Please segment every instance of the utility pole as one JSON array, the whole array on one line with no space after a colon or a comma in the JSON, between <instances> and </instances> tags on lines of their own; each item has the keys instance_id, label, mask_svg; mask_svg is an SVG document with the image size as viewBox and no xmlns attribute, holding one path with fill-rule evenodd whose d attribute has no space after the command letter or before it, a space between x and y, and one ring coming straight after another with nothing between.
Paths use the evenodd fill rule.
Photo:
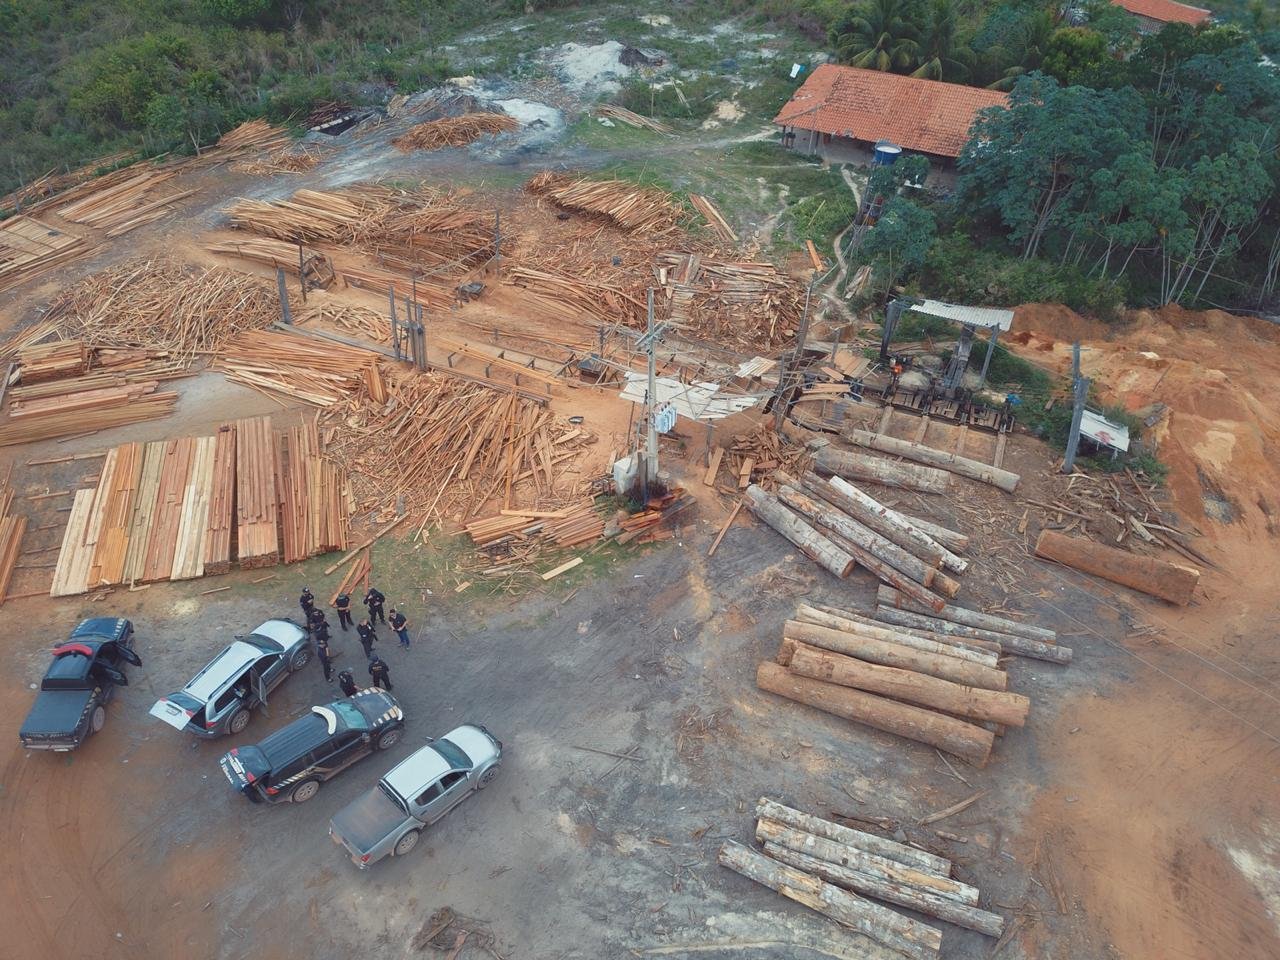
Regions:
<instances>
[{"instance_id":1,"label":"utility pole","mask_svg":"<svg viewBox=\"0 0 1280 960\"><path fill-rule=\"evenodd\" d=\"M1072 473L1077 452L1085 403L1091 381L1081 376L1080 363L1080 344L1077 340L1073 345L1073 361L1072 365L1073 381L1073 414L1061 473Z\"/></svg>"},{"instance_id":2,"label":"utility pole","mask_svg":"<svg viewBox=\"0 0 1280 960\"><path fill-rule=\"evenodd\" d=\"M282 322L286 325L291 325L292 321L287 291L285 273L282 267L277 266L277 283L282 315Z\"/></svg>"},{"instance_id":3,"label":"utility pole","mask_svg":"<svg viewBox=\"0 0 1280 960\"><path fill-rule=\"evenodd\" d=\"M647 485L657 480L658 466L658 444L654 413L656 402L656 338L654 328L654 290L650 286L647 290L647 371L646 418L647 444L645 470L646 486L646 500L648 495Z\"/></svg>"},{"instance_id":4,"label":"utility pole","mask_svg":"<svg viewBox=\"0 0 1280 960\"><path fill-rule=\"evenodd\" d=\"M788 385L791 368L797 364L804 351L810 322L810 305L814 282L812 277L807 288L800 326L797 332L797 342L795 348L784 362L779 375L779 381L774 397L774 428L776 433L781 430L785 412L783 397Z\"/></svg>"}]
</instances>

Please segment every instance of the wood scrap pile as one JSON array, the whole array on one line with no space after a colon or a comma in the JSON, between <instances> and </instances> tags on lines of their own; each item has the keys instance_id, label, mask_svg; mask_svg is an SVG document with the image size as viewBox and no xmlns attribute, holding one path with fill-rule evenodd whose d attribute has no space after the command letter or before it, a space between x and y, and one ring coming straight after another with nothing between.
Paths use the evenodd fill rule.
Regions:
<instances>
[{"instance_id":1,"label":"wood scrap pile","mask_svg":"<svg viewBox=\"0 0 1280 960\"><path fill-rule=\"evenodd\" d=\"M283 269L288 275L305 277L308 289L327 289L336 279L335 269L327 255L304 247L300 250L297 244L269 237L249 236L218 240L207 245L206 249L215 254L249 261L274 269Z\"/></svg>"},{"instance_id":2,"label":"wood scrap pile","mask_svg":"<svg viewBox=\"0 0 1280 960\"><path fill-rule=\"evenodd\" d=\"M327 340L308 338L281 330L252 330L241 334L225 344L214 364L228 379L257 389L321 407L330 407L359 392L366 393L375 405L386 401L386 395L377 353Z\"/></svg>"},{"instance_id":3,"label":"wood scrap pile","mask_svg":"<svg viewBox=\"0 0 1280 960\"><path fill-rule=\"evenodd\" d=\"M731 226L711 200L704 196L696 194L690 194L690 202L704 218L713 231L722 242L734 244L739 243L739 238Z\"/></svg>"},{"instance_id":4,"label":"wood scrap pile","mask_svg":"<svg viewBox=\"0 0 1280 960\"><path fill-rule=\"evenodd\" d=\"M504 113L478 112L428 121L411 127L406 133L392 140L393 145L402 151L427 150L464 146L488 135L495 135L518 129L520 125L515 118Z\"/></svg>"},{"instance_id":5,"label":"wood scrap pile","mask_svg":"<svg viewBox=\"0 0 1280 960\"><path fill-rule=\"evenodd\" d=\"M269 418L261 417L224 425L216 435L126 444L108 450L94 487L76 491L54 574L51 596L75 595L103 585L189 579L228 571L235 559L243 569L279 563L283 528L285 556L293 561L345 546L345 479L323 452L314 423L273 434Z\"/></svg>"},{"instance_id":6,"label":"wood scrap pile","mask_svg":"<svg viewBox=\"0 0 1280 960\"><path fill-rule=\"evenodd\" d=\"M72 187L78 186L95 177L102 171L109 171L135 156L135 150L125 150L95 159L78 168L60 174L52 171L30 182L0 198L0 211L12 209L25 208L29 211L34 207Z\"/></svg>"},{"instance_id":7,"label":"wood scrap pile","mask_svg":"<svg viewBox=\"0 0 1280 960\"><path fill-rule=\"evenodd\" d=\"M617 538L618 544L626 544L634 541L641 544L652 543L674 539L676 531L669 525L673 519L694 502L679 486L666 493L649 499L642 510L622 520L620 524L621 532Z\"/></svg>"},{"instance_id":8,"label":"wood scrap pile","mask_svg":"<svg viewBox=\"0 0 1280 960\"><path fill-rule=\"evenodd\" d=\"M941 930L874 901L881 901L999 939L1006 928L1004 917L979 907L980 890L953 878L952 861L921 849L812 815L765 797L757 802L755 838L761 849L729 841L719 850L718 863L815 911L897 953L914 960L936 960L943 940Z\"/></svg>"},{"instance_id":9,"label":"wood scrap pile","mask_svg":"<svg viewBox=\"0 0 1280 960\"><path fill-rule=\"evenodd\" d=\"M601 104L593 108L592 113L596 116L618 121L636 128L647 129L653 132L664 134L673 134L673 128L663 122L637 114L625 108L610 104Z\"/></svg>"},{"instance_id":10,"label":"wood scrap pile","mask_svg":"<svg viewBox=\"0 0 1280 960\"><path fill-rule=\"evenodd\" d=\"M232 165L233 170L255 176L265 176L280 173L297 173L309 171L318 165L326 154L316 147L285 147L257 158L239 160Z\"/></svg>"},{"instance_id":11,"label":"wood scrap pile","mask_svg":"<svg viewBox=\"0 0 1280 960\"><path fill-rule=\"evenodd\" d=\"M306 306L293 312L293 324L298 327L335 328L345 334L377 343L389 343L391 339L390 322L387 313L361 306L336 302L317 303L313 301Z\"/></svg>"},{"instance_id":12,"label":"wood scrap pile","mask_svg":"<svg viewBox=\"0 0 1280 960\"><path fill-rule=\"evenodd\" d=\"M510 575L540 557L543 549L576 547L596 542L604 535L605 523L597 510L593 499L586 499L574 505L555 511L517 510L504 509L496 516L467 522L465 530L484 558L485 566L476 572L483 576L490 577Z\"/></svg>"},{"instance_id":13,"label":"wood scrap pile","mask_svg":"<svg viewBox=\"0 0 1280 960\"><path fill-rule=\"evenodd\" d=\"M402 499L405 511L427 523L455 514L460 522L478 515L495 499L509 509L521 504L547 510L578 501L589 492L589 478L579 476L578 458L595 437L550 412L538 402L442 372L421 373L407 370L387 371L385 403L372 402L364 390L325 410L321 426L335 428L329 451L350 469L357 513L372 509L386 512Z\"/></svg>"},{"instance_id":14,"label":"wood scrap pile","mask_svg":"<svg viewBox=\"0 0 1280 960\"><path fill-rule=\"evenodd\" d=\"M792 442L772 429L772 422L765 422L746 433L733 436L728 448L718 447L711 451L710 458L703 480L705 486L716 486L724 493L734 493L756 483L768 490L774 490L778 484L775 472L780 471L790 475L800 475L809 469L813 458L804 446ZM719 483L720 473L727 470L730 478L729 488Z\"/></svg>"},{"instance_id":15,"label":"wood scrap pile","mask_svg":"<svg viewBox=\"0 0 1280 960\"><path fill-rule=\"evenodd\" d=\"M0 222L0 292L21 284L59 265L88 253L92 245L79 237L63 232L29 216L19 215Z\"/></svg>"},{"instance_id":16,"label":"wood scrap pile","mask_svg":"<svg viewBox=\"0 0 1280 960\"><path fill-rule=\"evenodd\" d=\"M274 126L264 119L257 118L243 123L220 137L215 148L217 153L223 157L229 154L256 151L276 150L288 145L290 138L287 130Z\"/></svg>"},{"instance_id":17,"label":"wood scrap pile","mask_svg":"<svg viewBox=\"0 0 1280 960\"><path fill-rule=\"evenodd\" d=\"M661 190L640 187L622 180L592 180L543 171L529 180L524 189L546 198L561 207L602 217L625 230L654 234L662 234L676 229L685 216L685 211L674 197Z\"/></svg>"},{"instance_id":18,"label":"wood scrap pile","mask_svg":"<svg viewBox=\"0 0 1280 960\"><path fill-rule=\"evenodd\" d=\"M174 360L190 366L201 355L218 352L227 340L242 331L269 326L279 318L280 309L274 285L224 267L194 269L170 259L132 261L89 276L55 299L47 315L66 336L104 347L134 347L172 352Z\"/></svg>"},{"instance_id":19,"label":"wood scrap pile","mask_svg":"<svg viewBox=\"0 0 1280 960\"><path fill-rule=\"evenodd\" d=\"M160 167L144 161L118 172L129 175L109 182L107 177L86 183L92 189L75 198L65 195L57 200L58 216L70 221L105 231L107 237L117 237L145 224L151 223L173 212L175 203L194 193L194 189L175 192L160 192L160 188L179 174L178 166Z\"/></svg>"},{"instance_id":20,"label":"wood scrap pile","mask_svg":"<svg viewBox=\"0 0 1280 960\"><path fill-rule=\"evenodd\" d=\"M47 345L61 347L67 351L69 376L51 379L41 375L39 365L33 367L24 359L19 362L14 383L7 395L16 409L27 401L61 397L74 402L73 394L146 383L152 390L160 381L186 376L188 372L183 365L172 360L167 352L136 349L86 348L82 341L70 340ZM83 360L72 365L72 359L83 355ZM19 352L24 357L28 355L29 348Z\"/></svg>"},{"instance_id":21,"label":"wood scrap pile","mask_svg":"<svg viewBox=\"0 0 1280 960\"><path fill-rule=\"evenodd\" d=\"M711 259L696 253L662 251L654 258L666 299L668 320L672 326L706 340L764 350L790 340L798 328L804 305L804 291L798 281L767 262L735 262Z\"/></svg>"},{"instance_id":22,"label":"wood scrap pile","mask_svg":"<svg viewBox=\"0 0 1280 960\"><path fill-rule=\"evenodd\" d=\"M540 299L548 312L555 311L568 318L592 325L620 323L633 328L643 328L646 322L647 310L644 279L638 278L625 288L517 265L510 268L504 278L509 283L522 288Z\"/></svg>"}]
</instances>

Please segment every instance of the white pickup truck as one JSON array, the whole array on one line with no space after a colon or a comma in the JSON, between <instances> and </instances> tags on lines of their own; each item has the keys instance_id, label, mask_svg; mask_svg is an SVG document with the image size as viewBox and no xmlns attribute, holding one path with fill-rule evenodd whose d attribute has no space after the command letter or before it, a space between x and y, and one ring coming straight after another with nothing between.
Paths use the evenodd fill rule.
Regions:
<instances>
[{"instance_id":1,"label":"white pickup truck","mask_svg":"<svg viewBox=\"0 0 1280 960\"><path fill-rule=\"evenodd\" d=\"M403 856L415 848L423 828L439 820L472 793L487 786L497 774L503 746L483 725L464 724L415 752L388 772L370 791L334 815L329 830L332 840L346 849L356 865L363 870L387 855Z\"/></svg>"}]
</instances>

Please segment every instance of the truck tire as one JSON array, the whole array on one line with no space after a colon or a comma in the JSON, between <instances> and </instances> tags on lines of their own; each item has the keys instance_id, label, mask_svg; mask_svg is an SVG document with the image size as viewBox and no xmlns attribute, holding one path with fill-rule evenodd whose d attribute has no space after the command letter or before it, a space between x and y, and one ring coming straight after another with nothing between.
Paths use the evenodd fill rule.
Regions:
<instances>
[{"instance_id":1,"label":"truck tire","mask_svg":"<svg viewBox=\"0 0 1280 960\"><path fill-rule=\"evenodd\" d=\"M304 668L310 661L312 657L312 653L309 645L304 645L294 652L289 663L289 668L290 672L296 672Z\"/></svg>"},{"instance_id":2,"label":"truck tire","mask_svg":"<svg viewBox=\"0 0 1280 960\"><path fill-rule=\"evenodd\" d=\"M483 789L496 778L499 768L499 763L494 763L481 774L476 785L477 790Z\"/></svg>"},{"instance_id":3,"label":"truck tire","mask_svg":"<svg viewBox=\"0 0 1280 960\"><path fill-rule=\"evenodd\" d=\"M320 781L315 779L309 779L303 781L295 786L290 795L291 802L296 803L304 803L314 797L318 792L320 788Z\"/></svg>"},{"instance_id":4,"label":"truck tire","mask_svg":"<svg viewBox=\"0 0 1280 960\"><path fill-rule=\"evenodd\" d=\"M105 724L106 713L104 705L100 704L95 704L90 716L89 735L95 734L102 730Z\"/></svg>"},{"instance_id":5,"label":"truck tire","mask_svg":"<svg viewBox=\"0 0 1280 960\"><path fill-rule=\"evenodd\" d=\"M401 856L406 855L415 848L419 840L421 831L416 828L405 833L396 843L391 854L395 856Z\"/></svg>"},{"instance_id":6,"label":"truck tire","mask_svg":"<svg viewBox=\"0 0 1280 960\"><path fill-rule=\"evenodd\" d=\"M240 734L247 726L251 718L250 710L239 708L231 717L227 724L227 731L231 734Z\"/></svg>"},{"instance_id":7,"label":"truck tire","mask_svg":"<svg viewBox=\"0 0 1280 960\"><path fill-rule=\"evenodd\" d=\"M394 747L402 737L404 728L397 726L384 731L379 735L374 744L375 750L381 751Z\"/></svg>"}]
</instances>

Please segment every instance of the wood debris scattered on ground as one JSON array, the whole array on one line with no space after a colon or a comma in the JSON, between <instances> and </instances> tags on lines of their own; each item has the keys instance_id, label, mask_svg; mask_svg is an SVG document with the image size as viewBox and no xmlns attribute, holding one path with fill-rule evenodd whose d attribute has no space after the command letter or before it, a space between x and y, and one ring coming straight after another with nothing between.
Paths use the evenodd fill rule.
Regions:
<instances>
[{"instance_id":1,"label":"wood debris scattered on ground","mask_svg":"<svg viewBox=\"0 0 1280 960\"><path fill-rule=\"evenodd\" d=\"M673 128L667 124L657 120L637 114L625 108L610 104L600 104L591 109L594 116L615 120L636 128L649 130L656 133L667 134L673 133Z\"/></svg>"},{"instance_id":2,"label":"wood debris scattered on ground","mask_svg":"<svg viewBox=\"0 0 1280 960\"><path fill-rule=\"evenodd\" d=\"M320 148L303 146L287 146L260 157L239 160L232 164L232 170L254 176L266 176L281 173L297 173L309 171L318 165L326 154Z\"/></svg>"},{"instance_id":3,"label":"wood debris scattered on ground","mask_svg":"<svg viewBox=\"0 0 1280 960\"><path fill-rule=\"evenodd\" d=\"M274 433L268 416L225 424L216 435L120 445L108 450L94 487L76 491L55 569L51 596L77 595L104 585L189 579L227 571L236 560L242 568L258 567L346 548L346 482L340 470L324 453L314 421Z\"/></svg>"},{"instance_id":4,"label":"wood debris scattered on ground","mask_svg":"<svg viewBox=\"0 0 1280 960\"><path fill-rule=\"evenodd\" d=\"M313 303L293 311L293 325L302 328L334 327L346 334L376 343L389 343L391 339L390 323L387 313L362 306L333 301L322 303Z\"/></svg>"},{"instance_id":5,"label":"wood debris scattered on ground","mask_svg":"<svg viewBox=\"0 0 1280 960\"><path fill-rule=\"evenodd\" d=\"M757 483L769 491L775 489L779 483L774 473L779 470L794 476L804 473L811 465L812 455L805 447L791 442L773 430L771 423L763 423L747 433L733 436L727 449L718 447L710 452L711 460L702 480L706 486L716 486L722 473L727 473L731 487L741 489L752 483Z\"/></svg>"},{"instance_id":6,"label":"wood debris scattered on ground","mask_svg":"<svg viewBox=\"0 0 1280 960\"><path fill-rule=\"evenodd\" d=\"M668 321L673 327L705 340L760 349L775 346L789 340L797 331L804 305L804 290L797 281L768 262L734 262L712 259L696 253L662 251L656 259L660 280L665 292Z\"/></svg>"},{"instance_id":7,"label":"wood debris scattered on ground","mask_svg":"<svg viewBox=\"0 0 1280 960\"><path fill-rule=\"evenodd\" d=\"M685 217L685 211L672 196L660 190L641 187L621 180L594 180L574 177L545 170L528 180L525 190L546 198L563 208L604 217L623 229L658 235L674 230Z\"/></svg>"},{"instance_id":8,"label":"wood debris scattered on ground","mask_svg":"<svg viewBox=\"0 0 1280 960\"><path fill-rule=\"evenodd\" d=\"M935 960L942 945L942 931L874 901L878 900L999 939L1005 930L1006 918L979 906L980 891L973 885L954 879L951 860L897 841L812 815L765 797L757 802L755 838L761 849L729 841L719 850L718 863L822 914L911 960Z\"/></svg>"},{"instance_id":9,"label":"wood debris scattered on ground","mask_svg":"<svg viewBox=\"0 0 1280 960\"><path fill-rule=\"evenodd\" d=\"M94 178L104 171L109 171L136 156L136 152L131 149L97 158L80 167L61 174L52 171L31 181L8 194L0 198L0 211L21 208L28 212L43 201Z\"/></svg>"},{"instance_id":10,"label":"wood debris scattered on ground","mask_svg":"<svg viewBox=\"0 0 1280 960\"><path fill-rule=\"evenodd\" d=\"M592 324L611 324L619 322L634 328L642 328L646 321L647 309L643 279L637 279L628 290L525 266L516 265L508 269L504 278L506 282L522 288L542 300L545 310L571 311L580 322Z\"/></svg>"},{"instance_id":11,"label":"wood debris scattered on ground","mask_svg":"<svg viewBox=\"0 0 1280 960\"><path fill-rule=\"evenodd\" d=\"M465 146L487 135L494 135L518 129L520 125L516 119L504 113L479 112L433 120L415 125L402 135L392 140L393 145L403 151L426 150Z\"/></svg>"},{"instance_id":12,"label":"wood debris scattered on ground","mask_svg":"<svg viewBox=\"0 0 1280 960\"><path fill-rule=\"evenodd\" d=\"M737 244L739 239L736 233L713 202L706 197L696 194L690 194L690 201L722 242Z\"/></svg>"}]
</instances>

